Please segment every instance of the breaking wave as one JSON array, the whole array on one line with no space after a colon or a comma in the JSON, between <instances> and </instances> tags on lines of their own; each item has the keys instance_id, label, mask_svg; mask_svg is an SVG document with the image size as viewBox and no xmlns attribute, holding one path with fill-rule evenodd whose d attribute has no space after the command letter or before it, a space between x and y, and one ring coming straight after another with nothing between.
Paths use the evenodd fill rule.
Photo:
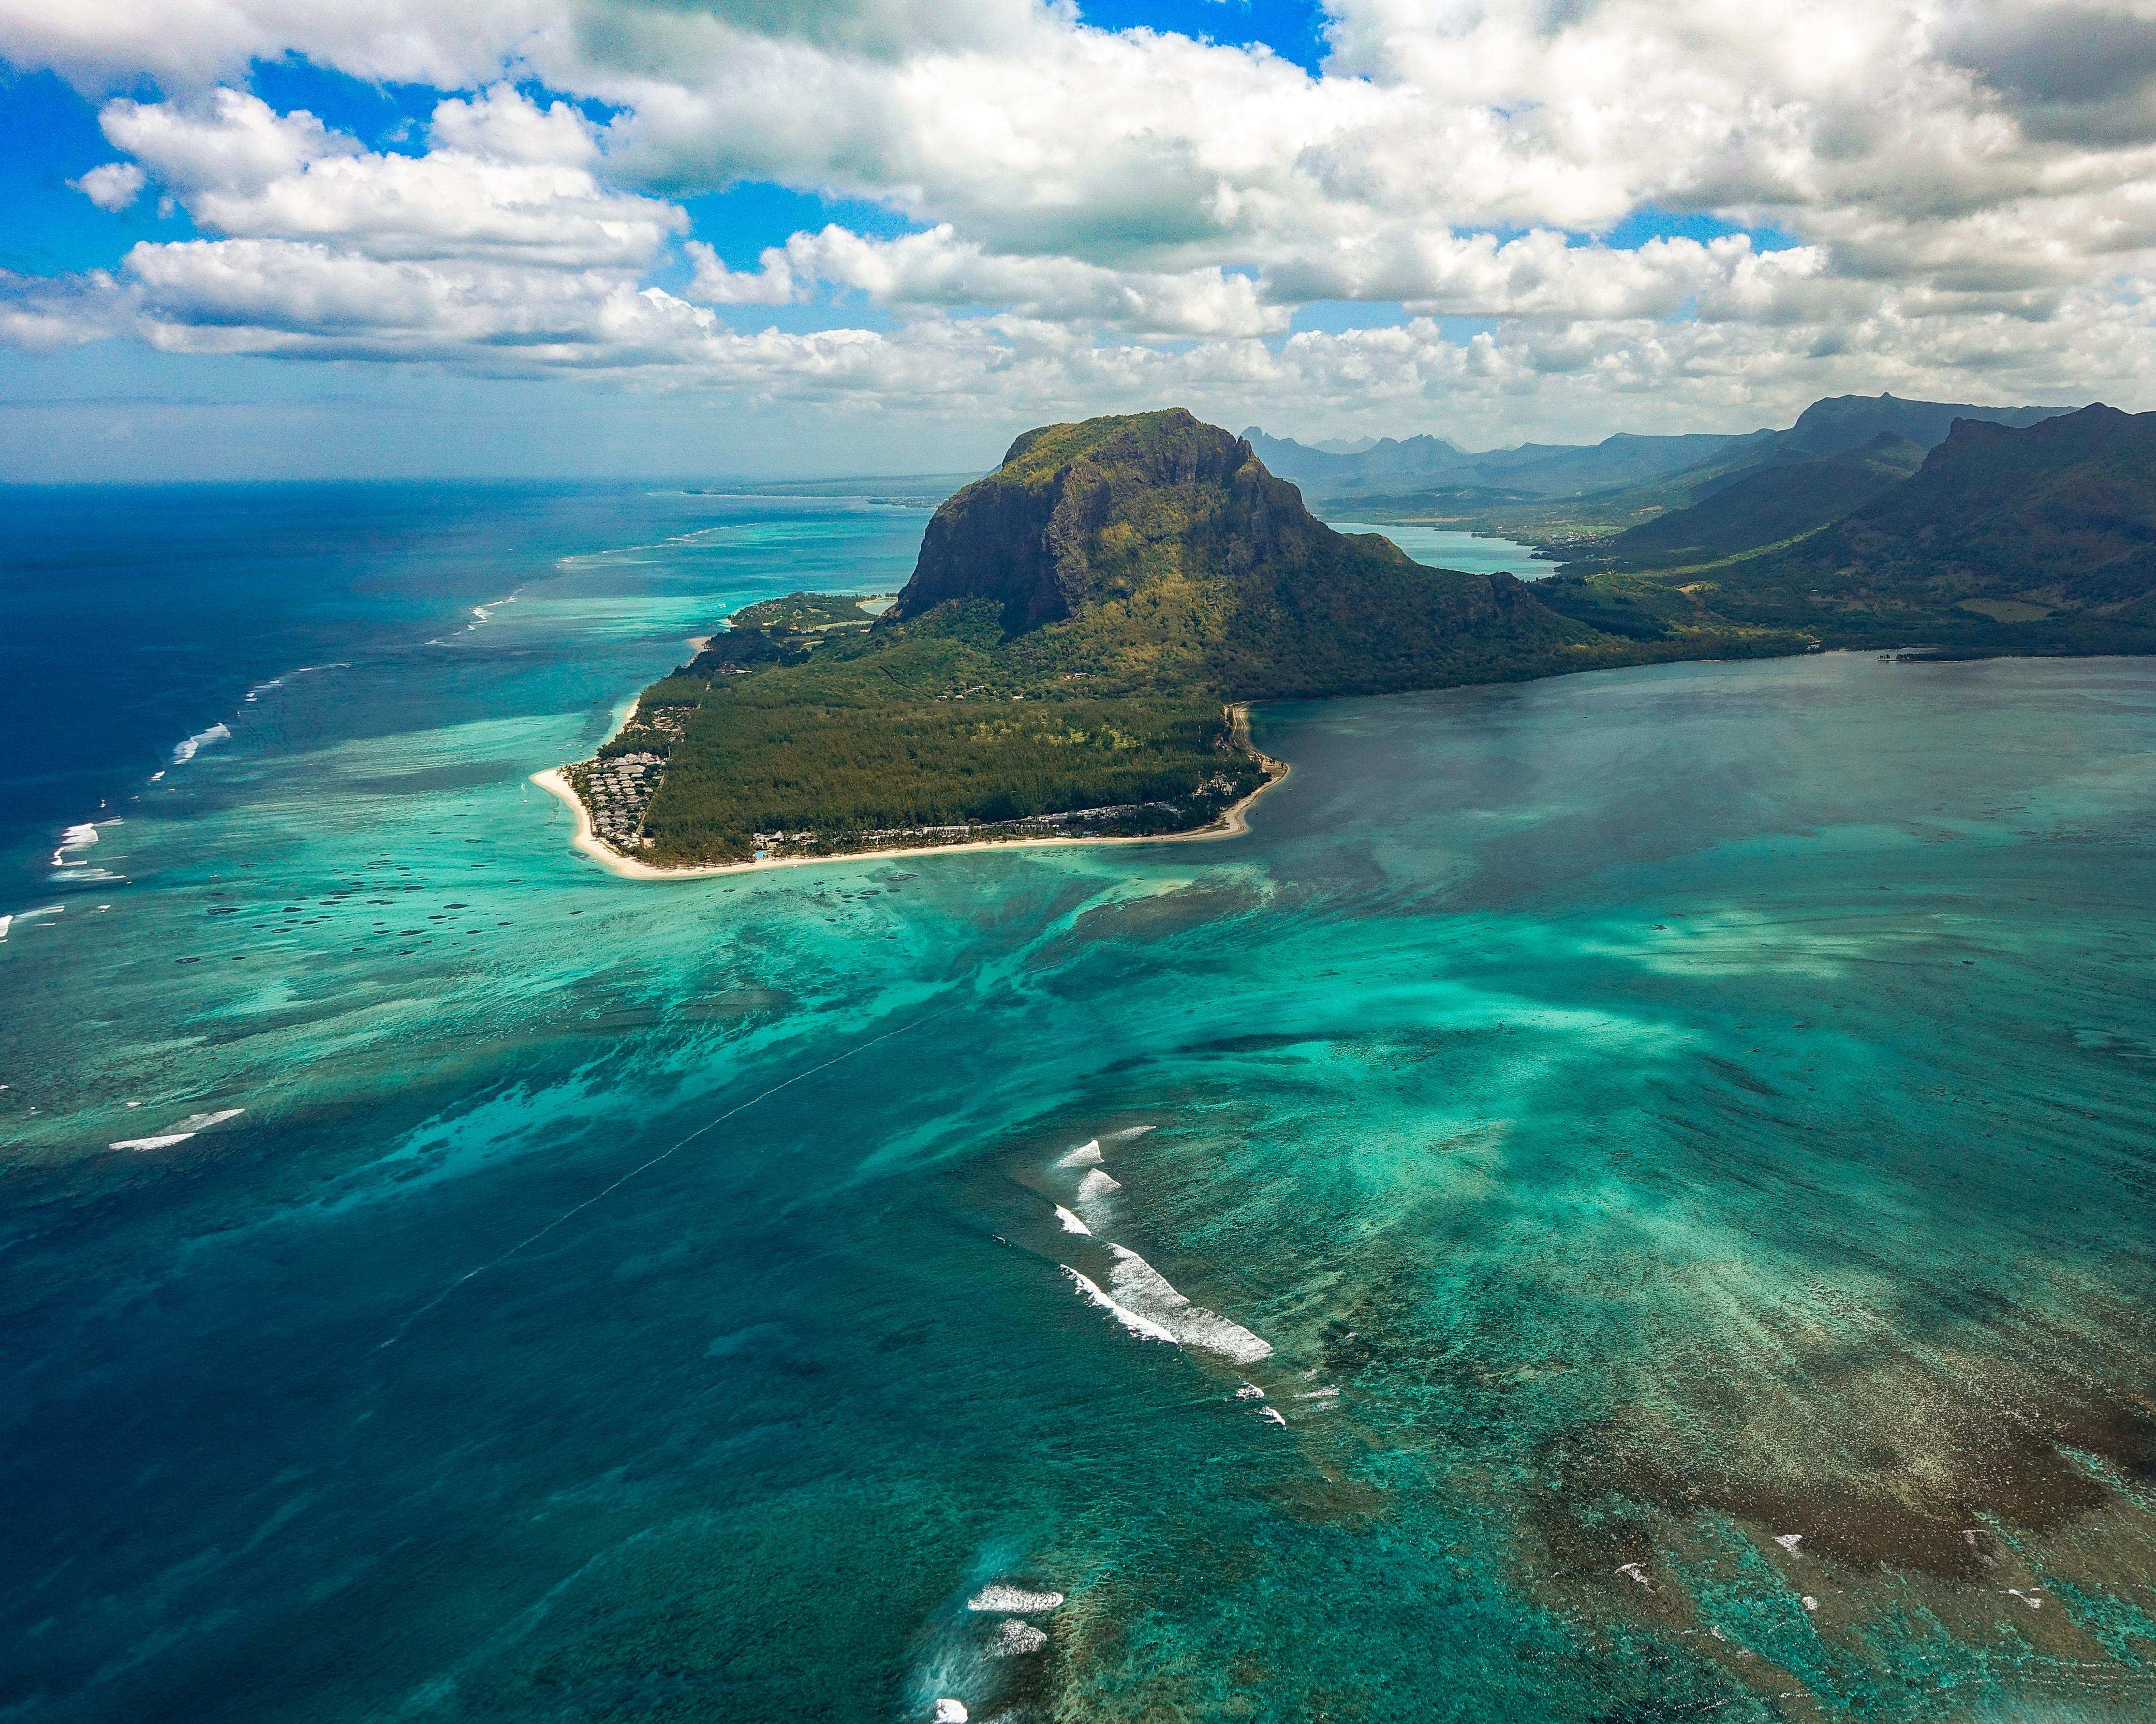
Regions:
<instances>
[{"instance_id":1,"label":"breaking wave","mask_svg":"<svg viewBox=\"0 0 2156 1724\"><path fill-rule=\"evenodd\" d=\"M259 695L282 686L293 678L324 670L350 667L344 660L321 664L300 666L253 686L244 697L244 703L249 704L256 702Z\"/></svg>"},{"instance_id":2,"label":"breaking wave","mask_svg":"<svg viewBox=\"0 0 2156 1724\"><path fill-rule=\"evenodd\" d=\"M1051 1611L1063 1604L1065 1595L1059 1592L1036 1592L997 1582L982 1588L968 1600L968 1609L976 1613L998 1613L1024 1615Z\"/></svg>"},{"instance_id":3,"label":"breaking wave","mask_svg":"<svg viewBox=\"0 0 2156 1724\"><path fill-rule=\"evenodd\" d=\"M1018 1617L1007 1618L1000 1625L991 1651L997 1656L1022 1656L1040 1651L1048 1644L1048 1636L1045 1631Z\"/></svg>"},{"instance_id":4,"label":"breaking wave","mask_svg":"<svg viewBox=\"0 0 2156 1724\"><path fill-rule=\"evenodd\" d=\"M206 729L184 739L174 747L171 765L184 764L193 759L202 748L230 739L232 733L228 726L220 721Z\"/></svg>"},{"instance_id":5,"label":"breaking wave","mask_svg":"<svg viewBox=\"0 0 2156 1724\"><path fill-rule=\"evenodd\" d=\"M1131 1333L1142 1338L1177 1344L1177 1337L1162 1325L1125 1307L1106 1294L1088 1277L1068 1265L1062 1265L1063 1272L1071 1279L1080 1293L1087 1301L1108 1312Z\"/></svg>"},{"instance_id":6,"label":"breaking wave","mask_svg":"<svg viewBox=\"0 0 2156 1724\"><path fill-rule=\"evenodd\" d=\"M197 1112L172 1125L164 1132L142 1137L114 1142L108 1146L114 1150L146 1151L171 1147L189 1140L201 1131L239 1116L246 1110L237 1107L208 1112Z\"/></svg>"},{"instance_id":7,"label":"breaking wave","mask_svg":"<svg viewBox=\"0 0 2156 1724\"><path fill-rule=\"evenodd\" d=\"M1071 1150L1058 1159L1055 1165L1059 1167L1070 1167L1099 1165L1103 1157L1099 1141L1095 1139Z\"/></svg>"},{"instance_id":8,"label":"breaking wave","mask_svg":"<svg viewBox=\"0 0 2156 1724\"><path fill-rule=\"evenodd\" d=\"M18 921L27 921L64 912L66 906L54 905L26 911L0 915L0 941L5 940L13 924Z\"/></svg>"},{"instance_id":9,"label":"breaking wave","mask_svg":"<svg viewBox=\"0 0 2156 1724\"><path fill-rule=\"evenodd\" d=\"M1078 1235L1091 1236L1091 1229L1085 1221L1063 1205L1058 1203L1055 1208L1055 1215L1064 1231Z\"/></svg>"},{"instance_id":10,"label":"breaking wave","mask_svg":"<svg viewBox=\"0 0 2156 1724\"><path fill-rule=\"evenodd\" d=\"M1116 1260L1109 1277L1111 1292L1120 1305L1180 1343L1248 1365L1271 1357L1272 1345L1243 1326L1188 1300L1137 1253L1111 1243L1108 1248Z\"/></svg>"}]
</instances>

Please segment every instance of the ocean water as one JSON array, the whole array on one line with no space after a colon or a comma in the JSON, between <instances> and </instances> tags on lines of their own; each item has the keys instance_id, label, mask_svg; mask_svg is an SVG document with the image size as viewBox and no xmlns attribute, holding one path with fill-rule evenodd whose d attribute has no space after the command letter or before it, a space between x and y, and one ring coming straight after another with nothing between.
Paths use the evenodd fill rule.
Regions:
<instances>
[{"instance_id":1,"label":"ocean water","mask_svg":"<svg viewBox=\"0 0 2156 1724\"><path fill-rule=\"evenodd\" d=\"M0 628L46 631L17 661L0 982L0 1719L135 1721L983 1719L2070 1720L2148 1716L2156 1643L2150 1077L2156 1070L2156 666L2122 660L1895 665L1864 654L1634 670L1501 689L1265 709L1260 740L1295 767L1237 840L867 861L690 882L618 882L569 849L567 813L525 778L598 741L626 699L735 604L805 586L888 590L910 563L925 516L867 503L531 489L22 498Z\"/></svg>"},{"instance_id":2,"label":"ocean water","mask_svg":"<svg viewBox=\"0 0 2156 1724\"><path fill-rule=\"evenodd\" d=\"M1527 581L1541 578L1556 572L1558 562L1538 555L1528 546L1501 537L1416 524L1369 524L1342 521L1327 522L1338 531L1355 533L1375 532L1392 541L1414 560L1428 566L1478 573L1507 572Z\"/></svg>"}]
</instances>

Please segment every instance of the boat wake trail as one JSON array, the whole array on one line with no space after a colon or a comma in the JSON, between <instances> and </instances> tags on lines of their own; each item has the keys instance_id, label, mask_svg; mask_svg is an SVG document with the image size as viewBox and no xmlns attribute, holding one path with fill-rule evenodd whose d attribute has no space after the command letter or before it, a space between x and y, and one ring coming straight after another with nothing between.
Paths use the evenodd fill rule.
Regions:
<instances>
[{"instance_id":1,"label":"boat wake trail","mask_svg":"<svg viewBox=\"0 0 2156 1724\"><path fill-rule=\"evenodd\" d=\"M376 1346L377 1352L398 1342L418 1321L442 1304L464 1285L501 1265L706 1133L772 1096L880 1044L914 1030L959 1009L963 1001L887 1031L798 1073L740 1103L692 1131L656 1155L620 1176L495 1257L459 1275L433 1298L411 1313L393 1334Z\"/></svg>"}]
</instances>

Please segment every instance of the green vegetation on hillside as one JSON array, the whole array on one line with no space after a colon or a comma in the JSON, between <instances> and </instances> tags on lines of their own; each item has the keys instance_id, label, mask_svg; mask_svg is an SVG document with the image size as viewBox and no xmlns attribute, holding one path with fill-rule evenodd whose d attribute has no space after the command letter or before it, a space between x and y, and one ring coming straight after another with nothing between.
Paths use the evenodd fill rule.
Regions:
<instances>
[{"instance_id":1,"label":"green vegetation on hillside","mask_svg":"<svg viewBox=\"0 0 2156 1724\"><path fill-rule=\"evenodd\" d=\"M763 601L741 608L730 621L734 629L760 629L786 633L818 632L835 628L866 628L873 620L859 596L797 592L779 598Z\"/></svg>"}]
</instances>

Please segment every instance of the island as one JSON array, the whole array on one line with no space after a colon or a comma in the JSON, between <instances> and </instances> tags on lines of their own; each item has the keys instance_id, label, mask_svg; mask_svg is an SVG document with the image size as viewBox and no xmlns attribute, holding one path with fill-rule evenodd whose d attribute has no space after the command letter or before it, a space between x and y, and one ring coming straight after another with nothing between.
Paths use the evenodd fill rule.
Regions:
<instances>
[{"instance_id":1,"label":"island","mask_svg":"<svg viewBox=\"0 0 2156 1724\"><path fill-rule=\"evenodd\" d=\"M1717 439L1691 496L1657 473L1659 505L1643 521L1575 542L1559 575L1538 582L1424 567L1380 535L1336 532L1261 461L1250 442L1177 408L1044 427L1019 436L997 470L949 495L930 520L911 578L891 602L803 592L742 608L685 664L643 691L628 720L593 757L536 777L578 810L579 846L619 872L651 878L973 845L1156 841L1228 835L1283 768L1251 743L1250 703L1427 690L1676 659L1783 654L1859 644L1950 654L2156 650L2156 501L2148 482L2156 420L2098 406L2066 414L2014 409L2027 423L1956 418L1929 449L1895 428L1932 425L1907 415L1835 419L1859 444L1830 450L1735 440L1757 459L1738 466Z\"/></svg>"}]
</instances>

